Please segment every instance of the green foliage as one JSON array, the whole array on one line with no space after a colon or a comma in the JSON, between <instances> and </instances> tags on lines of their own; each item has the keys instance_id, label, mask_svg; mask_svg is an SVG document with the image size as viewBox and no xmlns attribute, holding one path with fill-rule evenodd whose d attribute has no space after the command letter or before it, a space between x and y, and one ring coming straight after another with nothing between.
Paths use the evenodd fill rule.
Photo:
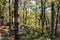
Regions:
<instances>
[{"instance_id":1,"label":"green foliage","mask_svg":"<svg viewBox=\"0 0 60 40\"><path fill-rule=\"evenodd\" d=\"M1 40L10 40L6 37L2 37L4 38Z\"/></svg>"},{"instance_id":2,"label":"green foliage","mask_svg":"<svg viewBox=\"0 0 60 40\"><path fill-rule=\"evenodd\" d=\"M34 40L36 38L40 38L38 37L42 35L41 34L40 31L37 30L30 26L31 27L27 26L21 26L21 30L22 40Z\"/></svg>"},{"instance_id":3,"label":"green foliage","mask_svg":"<svg viewBox=\"0 0 60 40\"><path fill-rule=\"evenodd\" d=\"M32 2L32 1L29 0L22 0L21 2L23 2L20 5L22 5L22 7L21 6L19 6L19 18L21 19L19 21L20 21L20 25L24 25L24 26L21 26L21 29L20 30L21 30L21 36L22 36L22 40L40 40L41 39L42 40L43 39L43 40L47 38L47 40L51 38L48 37L50 35L47 33L47 29L46 29L46 20L47 20L48 22L47 22L47 25L49 27L49 30L50 30L51 27L50 26L51 26L51 9L49 9L51 7L51 3L52 1L51 0L47 0L48 1L44 0L44 3L46 1L46 9L49 9L49 10L46 10L46 14L45 14L46 20L44 20L44 23L45 25L44 25L44 37L43 36L41 36L41 33L42 33L42 25L41 25L41 19L40 16L41 16L41 3L40 0L34 0L35 3L37 3L37 5ZM3 40L8 40L6 37L11 37L12 35L14 35L14 30L13 29L14 29L14 0L13 0L13 3L12 3L12 0L11 1L10 4L9 3L8 0L6 0L6 2L4 2L4 0L0 0L0 25L2 21L3 20L4 23L4 26L6 26L9 27L9 19L12 19L12 22L13 24L12 24L12 30L11 31L9 31L9 34L6 35L5 34ZM55 3L55 12L57 12L57 6L59 6L59 2L54 0L54 3ZM12 17L9 16L9 5L11 7L11 12L12 14L11 15L12 15ZM60 40L60 34L58 33L56 38L57 40ZM23 3L26 2L25 7L25 8ZM35 22L37 23L37 26L35 25ZM35 17L37 13L37 18ZM24 14L24 18L23 18L23 14ZM55 16L55 20L56 20L56 16ZM60 19L60 16L59 16L59 19ZM40 25L39 25L39 22L40 22ZM51 31L48 32L51 33ZM38 20L36 21L36 19ZM26 22L26 24L24 24ZM5 3L5 6L4 3ZM57 13L56 13L57 14ZM60 15L60 14L59 14ZM40 20L40 21L39 20ZM56 22L56 21L55 21ZM23 22L24 22L24 23ZM54 23L55 24L55 23ZM60 30L59 31L60 31ZM47 37L46 36L47 36ZM45 38L46 37L46 38Z\"/></svg>"}]
</instances>

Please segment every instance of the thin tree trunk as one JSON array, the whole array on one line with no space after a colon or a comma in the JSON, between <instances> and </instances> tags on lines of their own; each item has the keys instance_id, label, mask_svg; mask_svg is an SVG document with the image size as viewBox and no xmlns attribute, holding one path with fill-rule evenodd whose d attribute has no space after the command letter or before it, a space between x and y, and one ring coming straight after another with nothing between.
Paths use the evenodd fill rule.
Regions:
<instances>
[{"instance_id":1,"label":"thin tree trunk","mask_svg":"<svg viewBox=\"0 0 60 40\"><path fill-rule=\"evenodd\" d=\"M41 18L40 20L41 14L39 14L39 20L38 18L39 24L40 27Z\"/></svg>"},{"instance_id":2,"label":"thin tree trunk","mask_svg":"<svg viewBox=\"0 0 60 40\"><path fill-rule=\"evenodd\" d=\"M41 9L42 9L41 13L41 17L42 21L41 19L42 23L42 36L44 33L44 25L45 13L45 8L43 0L41 0Z\"/></svg>"},{"instance_id":3,"label":"thin tree trunk","mask_svg":"<svg viewBox=\"0 0 60 40\"><path fill-rule=\"evenodd\" d=\"M24 9L26 12L25 20L24 24L26 25L27 21L27 10L26 9L28 8L25 8L26 2L24 2Z\"/></svg>"},{"instance_id":4,"label":"thin tree trunk","mask_svg":"<svg viewBox=\"0 0 60 40\"><path fill-rule=\"evenodd\" d=\"M23 25L25 25L25 19L24 15L25 7L25 1L24 3L23 14Z\"/></svg>"},{"instance_id":5,"label":"thin tree trunk","mask_svg":"<svg viewBox=\"0 0 60 40\"><path fill-rule=\"evenodd\" d=\"M37 1L36 3L36 7L35 18L35 26L37 26Z\"/></svg>"},{"instance_id":6,"label":"thin tree trunk","mask_svg":"<svg viewBox=\"0 0 60 40\"><path fill-rule=\"evenodd\" d=\"M37 26L37 14L36 12L35 19L35 26Z\"/></svg>"},{"instance_id":7,"label":"thin tree trunk","mask_svg":"<svg viewBox=\"0 0 60 40\"><path fill-rule=\"evenodd\" d=\"M1 14L1 3L0 5L0 16Z\"/></svg>"},{"instance_id":8,"label":"thin tree trunk","mask_svg":"<svg viewBox=\"0 0 60 40\"><path fill-rule=\"evenodd\" d=\"M54 2L52 2L51 5L51 40L56 40L54 38L55 34L54 29L54 19L55 13L54 6Z\"/></svg>"},{"instance_id":9,"label":"thin tree trunk","mask_svg":"<svg viewBox=\"0 0 60 40\"><path fill-rule=\"evenodd\" d=\"M1 18L1 3L0 5L0 20ZM0 21L0 25L1 27L1 23Z\"/></svg>"},{"instance_id":10,"label":"thin tree trunk","mask_svg":"<svg viewBox=\"0 0 60 40\"><path fill-rule=\"evenodd\" d=\"M9 0L9 17L10 15L9 22L9 28L11 31L12 23L12 15L11 10L10 1L12 0Z\"/></svg>"},{"instance_id":11,"label":"thin tree trunk","mask_svg":"<svg viewBox=\"0 0 60 40\"><path fill-rule=\"evenodd\" d=\"M58 22L59 12L59 5L56 6L58 6L57 9L57 13L56 22L55 33L55 37L57 33L57 29L58 25L57 26ZM58 5L60 1L58 0Z\"/></svg>"},{"instance_id":12,"label":"thin tree trunk","mask_svg":"<svg viewBox=\"0 0 60 40\"><path fill-rule=\"evenodd\" d=\"M44 25L43 18L43 1L41 0L41 11L42 9L41 14L42 26L42 36L43 34Z\"/></svg>"},{"instance_id":13,"label":"thin tree trunk","mask_svg":"<svg viewBox=\"0 0 60 40\"><path fill-rule=\"evenodd\" d=\"M15 31L15 40L20 40L20 28L19 23L18 19L19 21L18 9L18 4L19 0L15 0L14 11L14 18L15 22L14 20L15 24L14 23Z\"/></svg>"},{"instance_id":14,"label":"thin tree trunk","mask_svg":"<svg viewBox=\"0 0 60 40\"><path fill-rule=\"evenodd\" d=\"M25 26L27 23L27 13L28 13L26 9L25 8L26 12L26 16L25 21Z\"/></svg>"},{"instance_id":15,"label":"thin tree trunk","mask_svg":"<svg viewBox=\"0 0 60 40\"><path fill-rule=\"evenodd\" d=\"M59 7L57 7L57 11L56 22L55 33L55 37L57 33L57 28L58 24L57 26L58 22L58 17L59 11Z\"/></svg>"}]
</instances>

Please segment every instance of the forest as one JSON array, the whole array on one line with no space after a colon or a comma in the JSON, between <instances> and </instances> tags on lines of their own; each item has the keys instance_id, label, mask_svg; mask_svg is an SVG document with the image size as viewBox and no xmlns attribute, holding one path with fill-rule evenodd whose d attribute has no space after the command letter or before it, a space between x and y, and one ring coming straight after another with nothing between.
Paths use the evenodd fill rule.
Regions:
<instances>
[{"instance_id":1,"label":"forest","mask_svg":"<svg viewBox=\"0 0 60 40\"><path fill-rule=\"evenodd\" d=\"M60 0L0 0L0 40L60 40Z\"/></svg>"}]
</instances>

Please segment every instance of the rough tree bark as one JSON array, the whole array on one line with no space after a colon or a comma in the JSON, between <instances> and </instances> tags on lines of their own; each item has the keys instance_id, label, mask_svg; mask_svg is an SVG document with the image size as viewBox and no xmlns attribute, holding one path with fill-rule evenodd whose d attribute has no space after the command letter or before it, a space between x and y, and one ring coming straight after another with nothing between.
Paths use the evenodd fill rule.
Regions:
<instances>
[{"instance_id":1,"label":"rough tree bark","mask_svg":"<svg viewBox=\"0 0 60 40\"><path fill-rule=\"evenodd\" d=\"M54 6L54 2L52 2L51 5L51 40L55 40L54 37L55 37L54 26L54 21L55 11Z\"/></svg>"},{"instance_id":2,"label":"rough tree bark","mask_svg":"<svg viewBox=\"0 0 60 40\"><path fill-rule=\"evenodd\" d=\"M44 33L44 25L45 13L45 9L44 2L43 1L45 0L41 0L41 8L42 12L41 10L41 15L42 27L42 36Z\"/></svg>"},{"instance_id":3,"label":"rough tree bark","mask_svg":"<svg viewBox=\"0 0 60 40\"><path fill-rule=\"evenodd\" d=\"M18 10L18 6L19 0L15 0L14 11L14 19L15 25L14 23L15 31L15 40L20 40L20 31L19 20Z\"/></svg>"}]
</instances>

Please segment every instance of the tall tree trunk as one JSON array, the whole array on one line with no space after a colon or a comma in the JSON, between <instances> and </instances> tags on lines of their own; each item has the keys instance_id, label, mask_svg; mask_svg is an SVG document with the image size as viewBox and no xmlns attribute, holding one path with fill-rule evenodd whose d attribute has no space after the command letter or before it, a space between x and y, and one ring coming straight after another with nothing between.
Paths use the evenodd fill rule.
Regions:
<instances>
[{"instance_id":1,"label":"tall tree trunk","mask_svg":"<svg viewBox=\"0 0 60 40\"><path fill-rule=\"evenodd\" d=\"M41 0L41 11L42 9L41 14L42 26L42 36L44 32L43 33L44 28L44 24L43 15L43 0Z\"/></svg>"},{"instance_id":2,"label":"tall tree trunk","mask_svg":"<svg viewBox=\"0 0 60 40\"><path fill-rule=\"evenodd\" d=\"M41 14L42 26L42 36L44 33L44 25L45 13L45 6L43 1L45 0L41 0L41 11L42 9Z\"/></svg>"},{"instance_id":3,"label":"tall tree trunk","mask_svg":"<svg viewBox=\"0 0 60 40\"><path fill-rule=\"evenodd\" d=\"M57 34L57 30L58 18L58 12L60 11L57 11L56 22L55 32L55 36ZM59 9L59 8L58 7L58 9Z\"/></svg>"},{"instance_id":4,"label":"tall tree trunk","mask_svg":"<svg viewBox=\"0 0 60 40\"><path fill-rule=\"evenodd\" d=\"M24 23L26 26L27 20L27 10L26 9L28 8L25 8L26 2L24 2L24 11L26 11L26 15L24 19ZM24 15L24 14L23 13L23 15Z\"/></svg>"},{"instance_id":5,"label":"tall tree trunk","mask_svg":"<svg viewBox=\"0 0 60 40\"><path fill-rule=\"evenodd\" d=\"M18 10L18 6L19 0L15 0L14 11L14 18L15 22L14 20L15 24L14 23L15 30L15 40L20 40L20 31L19 20Z\"/></svg>"},{"instance_id":6,"label":"tall tree trunk","mask_svg":"<svg viewBox=\"0 0 60 40\"><path fill-rule=\"evenodd\" d=\"M35 14L35 26L37 26L37 11Z\"/></svg>"},{"instance_id":7,"label":"tall tree trunk","mask_svg":"<svg viewBox=\"0 0 60 40\"><path fill-rule=\"evenodd\" d=\"M60 2L60 0L58 0L58 4L59 4L58 6L57 4L57 11L56 22L55 33L55 37L57 33L57 29L58 25L57 26L58 22L59 12L59 6L60 4L59 5Z\"/></svg>"},{"instance_id":8,"label":"tall tree trunk","mask_svg":"<svg viewBox=\"0 0 60 40\"><path fill-rule=\"evenodd\" d=\"M25 1L24 3L23 14L23 25L25 25L25 19L24 15L25 7Z\"/></svg>"},{"instance_id":9,"label":"tall tree trunk","mask_svg":"<svg viewBox=\"0 0 60 40\"><path fill-rule=\"evenodd\" d=\"M0 4L0 20L1 18L1 2ZM1 23L0 21L0 25L1 27Z\"/></svg>"},{"instance_id":10,"label":"tall tree trunk","mask_svg":"<svg viewBox=\"0 0 60 40\"><path fill-rule=\"evenodd\" d=\"M54 6L54 2L52 2L51 5L51 40L56 40L54 38L55 34L54 29L54 19L55 13Z\"/></svg>"},{"instance_id":11,"label":"tall tree trunk","mask_svg":"<svg viewBox=\"0 0 60 40\"><path fill-rule=\"evenodd\" d=\"M57 33L57 29L58 19L59 7L57 8L58 10L57 11L56 22L55 33L55 37Z\"/></svg>"},{"instance_id":12,"label":"tall tree trunk","mask_svg":"<svg viewBox=\"0 0 60 40\"><path fill-rule=\"evenodd\" d=\"M37 1L36 3L36 7L35 18L35 26L37 26Z\"/></svg>"},{"instance_id":13,"label":"tall tree trunk","mask_svg":"<svg viewBox=\"0 0 60 40\"><path fill-rule=\"evenodd\" d=\"M25 26L27 23L27 13L28 13L26 9L25 8L26 12L25 22Z\"/></svg>"}]
</instances>

